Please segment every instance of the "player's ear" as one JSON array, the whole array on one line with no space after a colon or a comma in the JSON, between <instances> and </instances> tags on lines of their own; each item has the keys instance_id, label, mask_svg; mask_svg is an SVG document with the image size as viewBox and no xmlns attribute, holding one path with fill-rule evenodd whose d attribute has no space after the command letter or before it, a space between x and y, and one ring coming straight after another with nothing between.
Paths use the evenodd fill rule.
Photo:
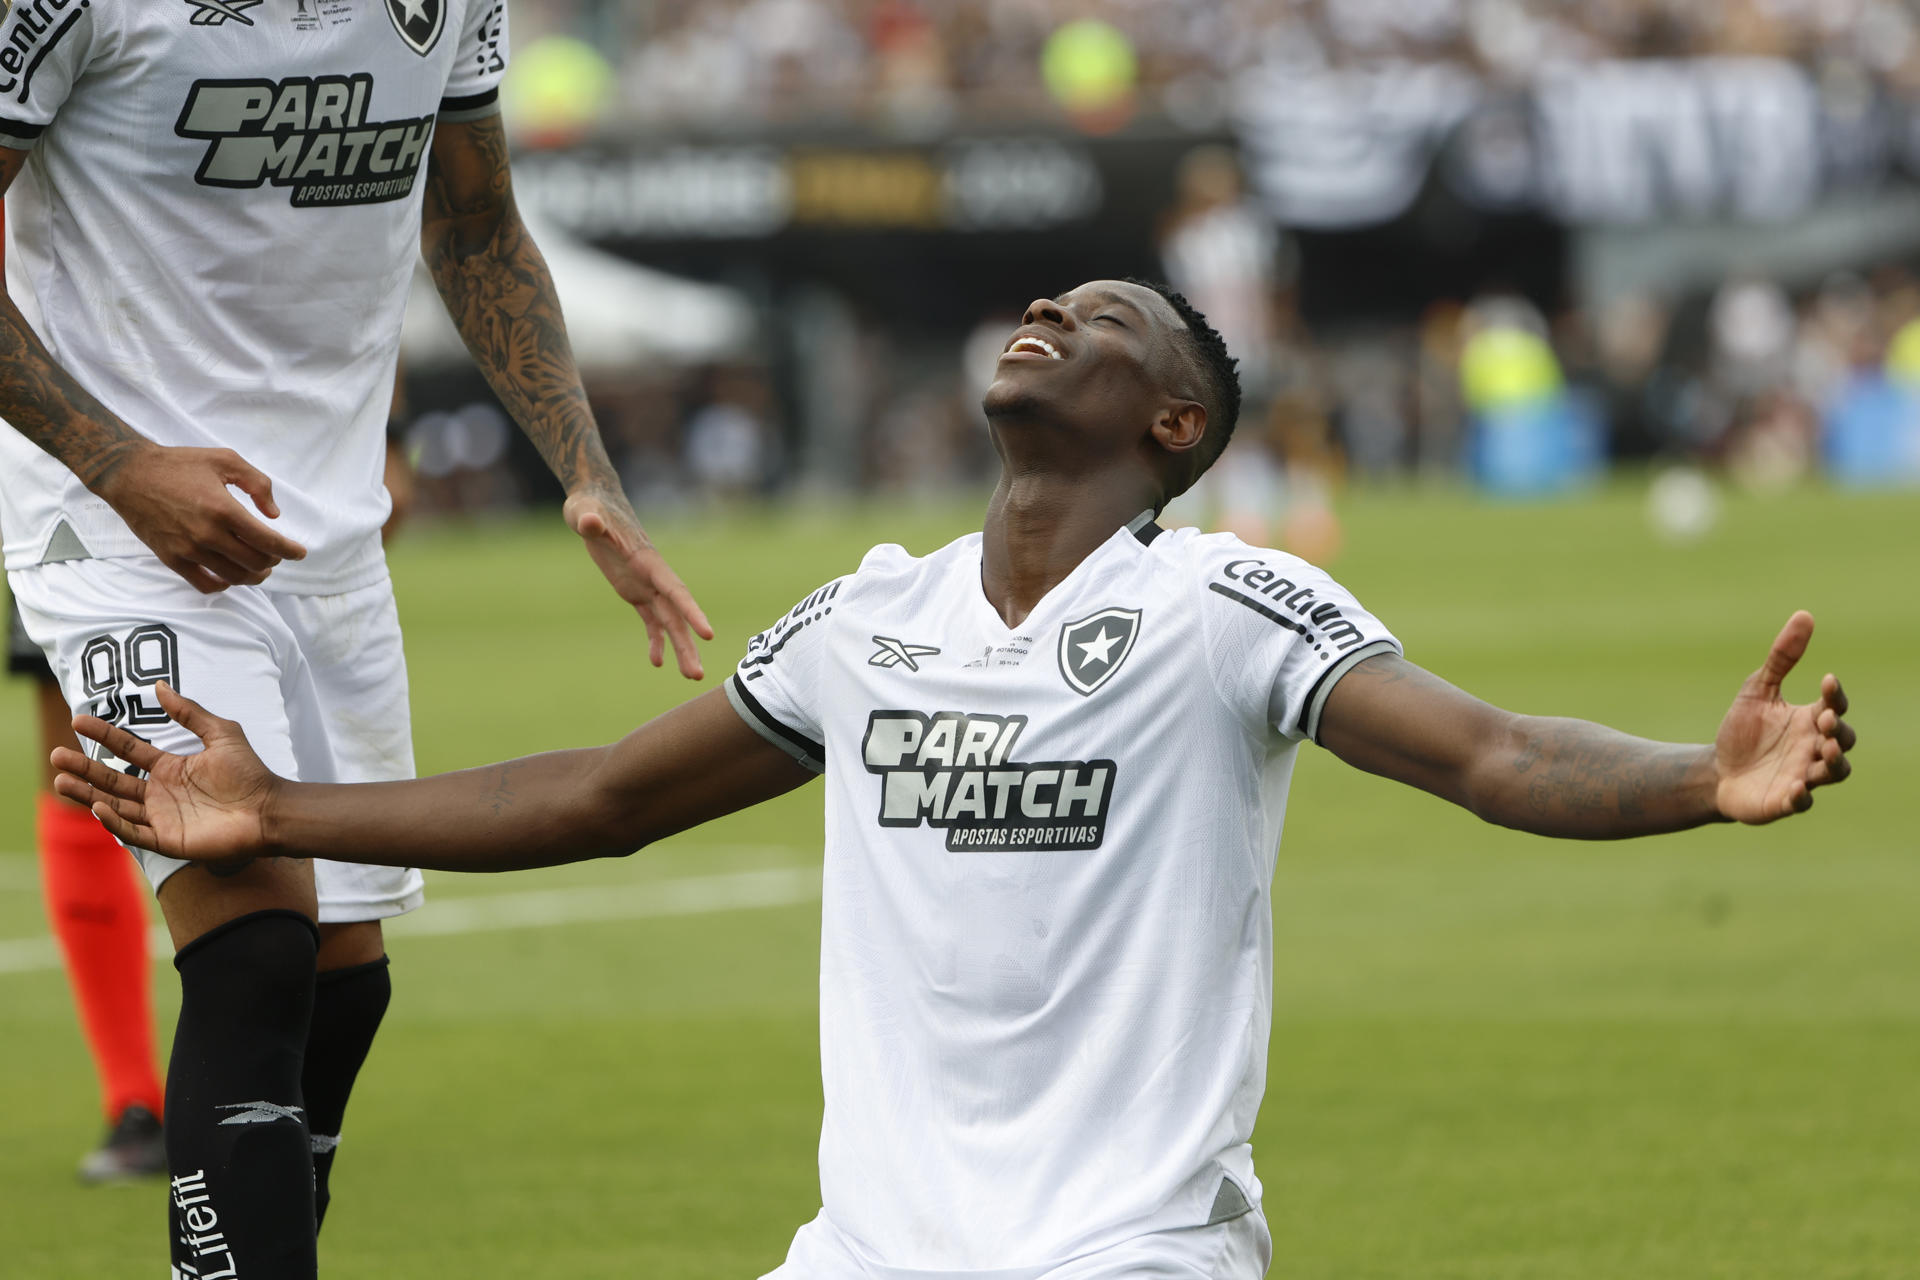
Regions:
<instances>
[{"instance_id":1,"label":"player's ear","mask_svg":"<svg viewBox=\"0 0 1920 1280\"><path fill-rule=\"evenodd\" d=\"M1161 446L1172 453L1184 453L1198 446L1205 434L1207 420L1206 409L1196 401L1174 402L1162 410L1152 425L1151 433Z\"/></svg>"}]
</instances>

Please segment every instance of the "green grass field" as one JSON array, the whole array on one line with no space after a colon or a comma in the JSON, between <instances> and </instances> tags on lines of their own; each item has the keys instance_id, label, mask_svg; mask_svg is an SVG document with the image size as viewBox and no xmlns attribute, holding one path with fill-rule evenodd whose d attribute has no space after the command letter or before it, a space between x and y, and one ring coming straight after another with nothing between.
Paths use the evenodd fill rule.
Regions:
<instances>
[{"instance_id":1,"label":"green grass field","mask_svg":"<svg viewBox=\"0 0 1920 1280\"><path fill-rule=\"evenodd\" d=\"M1701 738L1793 607L1812 608L1821 628L1788 694L1806 699L1823 669L1844 675L1862 736L1855 779L1803 818L1760 831L1719 828L1620 847L1549 843L1500 831L1309 750L1300 768L1276 885L1278 966L1270 1091L1255 1142L1280 1276L1348 1280L1846 1280L1920 1276L1920 863L1908 801L1920 777L1920 497L1802 494L1734 502L1707 543L1675 551L1651 539L1632 485L1561 507L1487 506L1454 495L1370 493L1344 505L1349 547L1333 569L1404 638L1410 656L1484 696L1517 708L1596 717L1654 737ZM321 1260L329 1275L361 1277L753 1277L772 1267L815 1207L817 908L804 889L820 854L816 788L628 859L504 878L436 877L428 909L391 932L396 1002L350 1113ZM552 519L497 527L415 531L393 555L413 677L419 764L428 772L617 735L692 691L645 664L642 635ZM32 968L0 978L0 1275L66 1280L160 1275L163 1210L159 1187L81 1190L71 1166L97 1134L94 1087L60 974ZM923 552L974 525L971 504L848 513L756 514L664 525L655 530L721 630L709 664L724 672L747 636L883 538ZM0 688L0 851L29 849L33 752L22 686ZM32 858L0 853L0 942L44 934ZM730 906L716 888L761 887L763 906ZM173 974L156 966L163 1027L172 1024Z\"/></svg>"}]
</instances>

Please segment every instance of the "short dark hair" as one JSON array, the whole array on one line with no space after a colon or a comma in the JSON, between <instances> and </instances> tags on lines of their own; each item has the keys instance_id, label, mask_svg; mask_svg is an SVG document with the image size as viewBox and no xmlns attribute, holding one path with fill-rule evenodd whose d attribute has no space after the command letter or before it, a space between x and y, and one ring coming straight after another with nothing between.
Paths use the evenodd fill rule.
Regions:
<instances>
[{"instance_id":1,"label":"short dark hair","mask_svg":"<svg viewBox=\"0 0 1920 1280\"><path fill-rule=\"evenodd\" d=\"M1196 467L1186 484L1168 495L1169 500L1184 491L1215 463L1231 440L1242 406L1242 391L1237 371L1237 360L1229 353L1224 338L1182 294L1165 283L1130 277L1125 282L1148 289L1165 299L1182 321L1187 332L1183 342L1187 364L1199 380L1200 400L1207 412L1207 433L1201 444Z\"/></svg>"}]
</instances>

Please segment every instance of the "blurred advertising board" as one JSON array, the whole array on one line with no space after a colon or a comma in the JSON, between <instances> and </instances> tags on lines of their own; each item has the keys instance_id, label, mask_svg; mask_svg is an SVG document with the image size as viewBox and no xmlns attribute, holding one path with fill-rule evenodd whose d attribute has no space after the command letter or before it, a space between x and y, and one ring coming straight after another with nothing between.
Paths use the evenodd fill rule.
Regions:
<instances>
[{"instance_id":1,"label":"blurred advertising board","mask_svg":"<svg viewBox=\"0 0 1920 1280\"><path fill-rule=\"evenodd\" d=\"M515 159L515 185L521 205L580 237L638 259L713 278L752 273L769 283L823 279L873 303L915 305L922 315L974 316L983 305L1023 302L1038 289L1066 288L1084 276L1154 271L1156 234L1180 159L1195 146L1232 140L1184 133L1100 138L1037 130L957 136L922 142L850 135L806 135L780 139L599 142L565 150L529 152Z\"/></svg>"}]
</instances>

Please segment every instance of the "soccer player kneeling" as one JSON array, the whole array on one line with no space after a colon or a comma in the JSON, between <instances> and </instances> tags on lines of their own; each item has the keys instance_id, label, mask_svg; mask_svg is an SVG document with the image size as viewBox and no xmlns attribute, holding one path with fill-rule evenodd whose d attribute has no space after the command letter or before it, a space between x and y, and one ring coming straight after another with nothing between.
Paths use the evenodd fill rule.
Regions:
<instances>
[{"instance_id":1,"label":"soccer player kneeling","mask_svg":"<svg viewBox=\"0 0 1920 1280\"><path fill-rule=\"evenodd\" d=\"M163 689L160 705L206 743L201 755L171 755L96 719L75 726L148 777L62 751L60 785L129 842L205 862L322 854L453 870L500 871L620 854L825 776L826 841L821 994L823 1211L799 1231L777 1278L991 1275L1080 1280L1148 1274L1238 1278L1263 1275L1271 1253L1249 1143L1265 1080L1272 962L1270 880L1298 744L1311 739L1356 766L1422 787L1493 822L1559 837L1618 838L1728 820L1763 823L1807 808L1813 788L1845 779L1854 734L1835 678L1806 706L1786 703L1780 684L1808 645L1813 619L1794 614L1708 745L1662 745L1585 722L1515 715L1480 702L1407 661L1383 624L1313 565L1221 535L1163 531L1153 516L1218 457L1233 428L1240 395L1220 338L1179 296L1142 283L1105 281L1034 303L1007 345L984 403L1005 468L981 530L921 559L883 545L754 639L725 688L688 702L608 747L553 753L424 780L341 787L288 782L266 770L238 727Z\"/></svg>"}]
</instances>

